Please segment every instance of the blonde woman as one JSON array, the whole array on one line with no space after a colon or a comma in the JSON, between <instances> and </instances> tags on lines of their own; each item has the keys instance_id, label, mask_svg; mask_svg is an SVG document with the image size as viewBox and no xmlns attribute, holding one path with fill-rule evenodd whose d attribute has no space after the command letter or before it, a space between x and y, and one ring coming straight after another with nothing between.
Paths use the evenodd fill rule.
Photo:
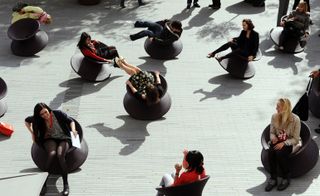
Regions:
<instances>
[{"instance_id":1,"label":"blonde woman","mask_svg":"<svg viewBox=\"0 0 320 196\"><path fill-rule=\"evenodd\" d=\"M276 113L272 115L271 123L270 128L270 140L269 157L270 171L271 177L268 181L265 191L271 191L277 184L277 177L279 177L279 174L282 174L282 179L277 188L280 191L285 189L289 186L290 182L290 175L288 158L291 153L297 151L301 145L300 132L301 125L300 120L298 116L292 113L292 110L290 100L286 98L280 98L277 103L276 108ZM279 173L277 169L279 165Z\"/></svg>"}]
</instances>

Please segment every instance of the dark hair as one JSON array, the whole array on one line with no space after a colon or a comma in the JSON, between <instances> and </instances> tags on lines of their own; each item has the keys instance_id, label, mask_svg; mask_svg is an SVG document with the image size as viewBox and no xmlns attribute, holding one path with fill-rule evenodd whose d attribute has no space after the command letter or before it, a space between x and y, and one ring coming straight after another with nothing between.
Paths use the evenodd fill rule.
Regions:
<instances>
[{"instance_id":1,"label":"dark hair","mask_svg":"<svg viewBox=\"0 0 320 196\"><path fill-rule=\"evenodd\" d=\"M37 103L34 108L33 119L33 128L35 137L41 140L44 136L44 134L47 128L45 122L45 121L40 115L41 110L44 108L45 108L51 113L52 110L44 103Z\"/></svg>"},{"instance_id":2,"label":"dark hair","mask_svg":"<svg viewBox=\"0 0 320 196\"><path fill-rule=\"evenodd\" d=\"M252 19L243 19L242 23L243 22L244 22L248 25L248 29L251 30L253 30L255 26L254 25L251 20Z\"/></svg>"},{"instance_id":3,"label":"dark hair","mask_svg":"<svg viewBox=\"0 0 320 196\"><path fill-rule=\"evenodd\" d=\"M84 47L88 48L87 44L86 43L87 38L90 38L91 40L91 36L87 33L85 32L81 32L83 33L81 34L80 39L77 45L80 50L84 48Z\"/></svg>"},{"instance_id":4,"label":"dark hair","mask_svg":"<svg viewBox=\"0 0 320 196\"><path fill-rule=\"evenodd\" d=\"M174 20L171 22L171 27L173 27L173 28L181 30L182 29L182 25L180 21Z\"/></svg>"},{"instance_id":5,"label":"dark hair","mask_svg":"<svg viewBox=\"0 0 320 196\"><path fill-rule=\"evenodd\" d=\"M202 173L204 170L203 164L204 158L200 151L194 150L192 151L188 151L187 155L186 155L185 159L188 163L188 171L193 171L195 170L198 174L202 174Z\"/></svg>"},{"instance_id":6,"label":"dark hair","mask_svg":"<svg viewBox=\"0 0 320 196\"><path fill-rule=\"evenodd\" d=\"M28 4L23 2L18 2L13 6L12 11L15 12L20 12L21 10L22 9L27 6L28 6Z\"/></svg>"},{"instance_id":7,"label":"dark hair","mask_svg":"<svg viewBox=\"0 0 320 196\"><path fill-rule=\"evenodd\" d=\"M158 102L159 100L159 92L157 87L152 84L148 84L146 87L145 91L146 93L146 100L148 104L154 104Z\"/></svg>"}]
</instances>

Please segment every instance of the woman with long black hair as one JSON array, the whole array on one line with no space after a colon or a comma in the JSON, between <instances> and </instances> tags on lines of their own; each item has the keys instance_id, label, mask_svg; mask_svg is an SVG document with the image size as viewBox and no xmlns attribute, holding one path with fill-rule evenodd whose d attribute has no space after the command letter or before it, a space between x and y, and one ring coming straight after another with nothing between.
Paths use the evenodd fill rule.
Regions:
<instances>
[{"instance_id":1,"label":"woman with long black hair","mask_svg":"<svg viewBox=\"0 0 320 196\"><path fill-rule=\"evenodd\" d=\"M96 40L92 40L90 35L88 33L84 32L80 35L80 39L77 45L80 50L83 54L85 56L98 61L104 61L102 62L112 63L111 59L115 59L116 57L120 58L118 51L115 46L109 46L101 42ZM117 67L116 63L114 63L114 66Z\"/></svg>"},{"instance_id":2,"label":"woman with long black hair","mask_svg":"<svg viewBox=\"0 0 320 196\"><path fill-rule=\"evenodd\" d=\"M34 112L33 116L30 116L25 119L25 124L32 136L33 141L44 148L46 150L48 158L46 164L46 170L49 169L55 156L58 158L60 166L62 170L63 186L63 195L68 195L69 193L68 174L68 170L66 162L66 154L68 150L71 146L71 139L70 130L75 136L78 134L75 127L75 123L72 118L68 116L63 112L59 110L52 110L44 103L38 103L34 108Z\"/></svg>"}]
</instances>

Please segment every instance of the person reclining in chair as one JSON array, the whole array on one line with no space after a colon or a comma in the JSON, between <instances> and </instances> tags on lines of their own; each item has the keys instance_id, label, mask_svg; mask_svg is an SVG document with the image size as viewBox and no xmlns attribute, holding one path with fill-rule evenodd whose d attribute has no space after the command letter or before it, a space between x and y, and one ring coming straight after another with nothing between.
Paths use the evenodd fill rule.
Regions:
<instances>
[{"instance_id":1,"label":"person reclining in chair","mask_svg":"<svg viewBox=\"0 0 320 196\"><path fill-rule=\"evenodd\" d=\"M19 2L12 8L13 13L12 14L12 18L11 23L13 23L17 21L25 18L29 18L37 20L41 23L46 24L50 24L52 21L52 19L50 15L45 12L42 8L35 6L31 6L25 3Z\"/></svg>"},{"instance_id":2,"label":"person reclining in chair","mask_svg":"<svg viewBox=\"0 0 320 196\"><path fill-rule=\"evenodd\" d=\"M147 30L143 30L135 34L130 35L130 39L133 41L141 38L146 36L150 37L153 41L155 41L160 44L165 45L170 44L179 39L182 33L182 25L180 21L174 20L173 21L165 19L165 20L155 22L143 21L136 21L134 25L134 27L138 28L143 27L141 28L147 27L148 29Z\"/></svg>"},{"instance_id":3,"label":"person reclining in chair","mask_svg":"<svg viewBox=\"0 0 320 196\"><path fill-rule=\"evenodd\" d=\"M306 40L309 35L310 16L308 12L307 13L308 7L306 2L300 2L295 10L294 10L286 17L283 18L285 19L281 21L280 25L284 27L282 32L281 33L279 41L279 49L282 50L284 49L283 45L286 40L288 36L296 36L299 41L301 47L304 47L306 43Z\"/></svg>"}]
</instances>

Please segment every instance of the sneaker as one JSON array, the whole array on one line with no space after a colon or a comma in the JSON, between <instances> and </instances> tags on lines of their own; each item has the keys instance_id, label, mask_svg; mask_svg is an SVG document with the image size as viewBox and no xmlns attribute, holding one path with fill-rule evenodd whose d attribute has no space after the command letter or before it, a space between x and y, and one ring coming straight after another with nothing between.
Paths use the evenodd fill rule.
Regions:
<instances>
[{"instance_id":1,"label":"sneaker","mask_svg":"<svg viewBox=\"0 0 320 196\"><path fill-rule=\"evenodd\" d=\"M119 59L122 61L126 59L122 56L119 56Z\"/></svg>"},{"instance_id":2,"label":"sneaker","mask_svg":"<svg viewBox=\"0 0 320 196\"><path fill-rule=\"evenodd\" d=\"M188 4L186 8L186 9L190 9L191 7L192 6Z\"/></svg>"},{"instance_id":3,"label":"sneaker","mask_svg":"<svg viewBox=\"0 0 320 196\"><path fill-rule=\"evenodd\" d=\"M139 6L143 6L147 4L143 2L139 2L138 6L139 4Z\"/></svg>"},{"instance_id":4,"label":"sneaker","mask_svg":"<svg viewBox=\"0 0 320 196\"><path fill-rule=\"evenodd\" d=\"M196 7L200 7L200 6L198 3L194 3L193 6Z\"/></svg>"},{"instance_id":5,"label":"sneaker","mask_svg":"<svg viewBox=\"0 0 320 196\"><path fill-rule=\"evenodd\" d=\"M290 180L286 179L282 179L281 183L278 185L277 190L281 191L286 189L289 185L290 184Z\"/></svg>"},{"instance_id":6,"label":"sneaker","mask_svg":"<svg viewBox=\"0 0 320 196\"><path fill-rule=\"evenodd\" d=\"M129 35L131 41L134 41L135 39L134 35Z\"/></svg>"},{"instance_id":7,"label":"sneaker","mask_svg":"<svg viewBox=\"0 0 320 196\"><path fill-rule=\"evenodd\" d=\"M118 66L121 62L121 60L117 57L115 57L115 62Z\"/></svg>"},{"instance_id":8,"label":"sneaker","mask_svg":"<svg viewBox=\"0 0 320 196\"><path fill-rule=\"evenodd\" d=\"M273 179L270 178L267 183L267 186L265 187L265 191L268 192L272 190L277 184L277 180Z\"/></svg>"},{"instance_id":9,"label":"sneaker","mask_svg":"<svg viewBox=\"0 0 320 196\"><path fill-rule=\"evenodd\" d=\"M114 57L114 60L113 67L118 68L120 68L118 64L116 63L116 59Z\"/></svg>"}]
</instances>

